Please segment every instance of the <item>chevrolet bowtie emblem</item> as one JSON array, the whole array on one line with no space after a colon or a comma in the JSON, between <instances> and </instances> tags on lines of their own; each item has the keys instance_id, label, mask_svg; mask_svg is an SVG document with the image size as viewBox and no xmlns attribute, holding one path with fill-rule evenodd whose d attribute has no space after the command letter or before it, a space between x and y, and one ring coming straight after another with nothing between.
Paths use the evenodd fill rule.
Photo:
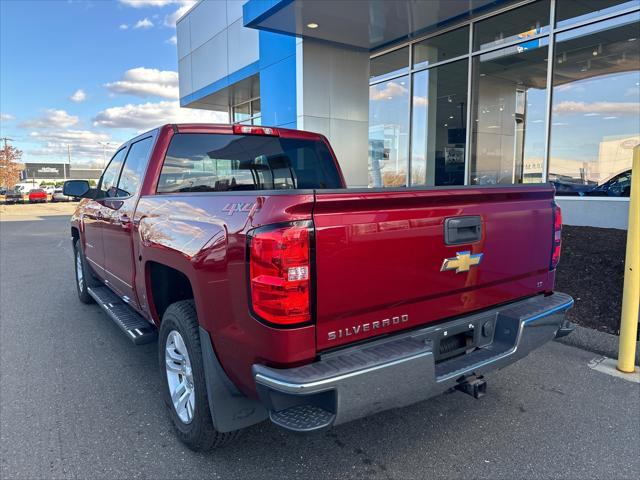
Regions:
<instances>
[{"instance_id":1,"label":"chevrolet bowtie emblem","mask_svg":"<svg viewBox=\"0 0 640 480\"><path fill-rule=\"evenodd\" d=\"M470 271L470 267L479 265L483 257L483 253L473 254L469 251L464 251L462 252L457 252L456 257L448 258L443 261L441 271L454 270L458 273Z\"/></svg>"}]
</instances>

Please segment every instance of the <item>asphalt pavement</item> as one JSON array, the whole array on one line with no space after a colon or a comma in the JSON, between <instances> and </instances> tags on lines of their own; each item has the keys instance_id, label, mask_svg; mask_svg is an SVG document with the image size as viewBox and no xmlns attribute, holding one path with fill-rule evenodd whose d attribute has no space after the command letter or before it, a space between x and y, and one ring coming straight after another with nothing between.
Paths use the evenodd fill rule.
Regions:
<instances>
[{"instance_id":1,"label":"asphalt pavement","mask_svg":"<svg viewBox=\"0 0 640 480\"><path fill-rule=\"evenodd\" d=\"M74 283L68 217L62 209L52 216L0 214L0 478L216 478L231 479L276 478L357 478L378 479L449 478L536 478L607 479L640 478L640 385L590 369L588 364L596 355L555 341L506 369L488 376L488 395L478 401L457 391L407 408L386 412L310 436L292 435L266 423L251 427L235 444L207 454L193 453L176 440L162 402L155 344L135 347L95 305L83 305L77 299Z\"/></svg>"}]
</instances>

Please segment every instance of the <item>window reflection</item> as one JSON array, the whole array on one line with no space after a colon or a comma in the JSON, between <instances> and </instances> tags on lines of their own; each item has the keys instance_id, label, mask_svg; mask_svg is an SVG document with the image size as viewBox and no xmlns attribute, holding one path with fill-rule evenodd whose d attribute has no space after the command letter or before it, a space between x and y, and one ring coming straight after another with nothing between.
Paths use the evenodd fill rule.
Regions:
<instances>
[{"instance_id":1,"label":"window reflection","mask_svg":"<svg viewBox=\"0 0 640 480\"><path fill-rule=\"evenodd\" d=\"M409 47L407 46L393 51L389 53L371 59L370 66L370 81L373 82L378 81L404 73L408 70L409 62Z\"/></svg>"},{"instance_id":2,"label":"window reflection","mask_svg":"<svg viewBox=\"0 0 640 480\"><path fill-rule=\"evenodd\" d=\"M555 185L558 194L628 196L628 189L624 188L626 173L631 168L633 147L640 143L640 47L638 15L634 14L623 19L616 19L617 27L609 28L615 24L609 21L566 32L557 36L553 82L553 101L551 134L549 178Z\"/></svg>"},{"instance_id":3,"label":"window reflection","mask_svg":"<svg viewBox=\"0 0 640 480\"><path fill-rule=\"evenodd\" d=\"M409 76L403 76L393 80L379 84L370 87L369 136L369 186L377 187L386 186L406 186L408 161L409 103Z\"/></svg>"},{"instance_id":4,"label":"window reflection","mask_svg":"<svg viewBox=\"0 0 640 480\"><path fill-rule=\"evenodd\" d=\"M561 0L556 3L556 24L559 27L587 20L599 16L622 11L626 9L640 6L640 0Z\"/></svg>"},{"instance_id":5,"label":"window reflection","mask_svg":"<svg viewBox=\"0 0 640 480\"><path fill-rule=\"evenodd\" d=\"M134 195L138 192L148 161L150 152L153 145L153 141L152 137L148 137L132 144L127 155L125 163L121 173L118 185L118 191L117 196L125 196Z\"/></svg>"},{"instance_id":6,"label":"window reflection","mask_svg":"<svg viewBox=\"0 0 640 480\"><path fill-rule=\"evenodd\" d=\"M468 63L467 59L415 73L413 81L413 103L411 185L464 185L464 172L466 129Z\"/></svg>"},{"instance_id":7,"label":"window reflection","mask_svg":"<svg viewBox=\"0 0 640 480\"><path fill-rule=\"evenodd\" d=\"M480 21L474 29L474 50L489 49L507 43L526 39L532 36L549 31L549 11L550 7L549 0L541 0Z\"/></svg>"},{"instance_id":8,"label":"window reflection","mask_svg":"<svg viewBox=\"0 0 640 480\"><path fill-rule=\"evenodd\" d=\"M547 47L548 40L543 38L474 57L473 65L473 108L472 119L471 184L503 184L537 182L542 181L545 138Z\"/></svg>"},{"instance_id":9,"label":"window reflection","mask_svg":"<svg viewBox=\"0 0 640 480\"><path fill-rule=\"evenodd\" d=\"M466 26L461 28L424 40L414 45L413 58L414 68L418 68L457 57L468 53L469 27Z\"/></svg>"}]
</instances>

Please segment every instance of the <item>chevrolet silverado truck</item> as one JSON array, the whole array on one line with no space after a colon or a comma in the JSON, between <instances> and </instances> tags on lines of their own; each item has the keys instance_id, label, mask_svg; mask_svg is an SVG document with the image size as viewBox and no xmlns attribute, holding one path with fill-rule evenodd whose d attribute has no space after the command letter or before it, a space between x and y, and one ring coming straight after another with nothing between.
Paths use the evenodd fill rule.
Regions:
<instances>
[{"instance_id":1,"label":"chevrolet silverado truck","mask_svg":"<svg viewBox=\"0 0 640 480\"><path fill-rule=\"evenodd\" d=\"M564 314L574 304L571 297L553 290L561 243L561 216L551 184L370 189L348 189L327 138L314 133L257 126L185 124L165 125L126 142L112 157L95 189L79 179L65 182L64 195L83 198L71 220L77 293L82 303L96 302L134 344L157 340L163 395L178 437L193 450L206 450L228 443L244 428L267 419L285 429L298 432L316 431L386 410L409 405L454 389L479 397L486 392L486 373L513 363L550 340L573 331Z\"/></svg>"}]
</instances>

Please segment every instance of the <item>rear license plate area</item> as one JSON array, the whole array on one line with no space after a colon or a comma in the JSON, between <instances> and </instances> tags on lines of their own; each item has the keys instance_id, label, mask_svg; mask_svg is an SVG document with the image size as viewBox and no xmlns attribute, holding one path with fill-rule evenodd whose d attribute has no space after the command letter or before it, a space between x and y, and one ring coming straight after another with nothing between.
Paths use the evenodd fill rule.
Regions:
<instances>
[{"instance_id":1,"label":"rear license plate area","mask_svg":"<svg viewBox=\"0 0 640 480\"><path fill-rule=\"evenodd\" d=\"M447 332L440 337L434 350L434 355L436 363L442 361L470 352L476 348L474 329L470 329L457 333L451 333Z\"/></svg>"}]
</instances>

